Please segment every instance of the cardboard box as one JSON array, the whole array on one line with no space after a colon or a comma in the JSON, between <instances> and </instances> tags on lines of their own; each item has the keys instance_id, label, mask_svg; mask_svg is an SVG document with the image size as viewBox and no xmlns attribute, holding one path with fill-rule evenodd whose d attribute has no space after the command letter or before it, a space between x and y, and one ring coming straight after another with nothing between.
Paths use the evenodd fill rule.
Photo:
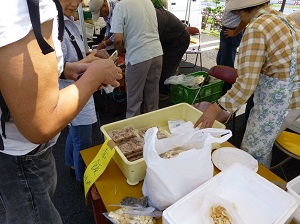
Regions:
<instances>
[{"instance_id":1,"label":"cardboard box","mask_svg":"<svg viewBox=\"0 0 300 224\"><path fill-rule=\"evenodd\" d=\"M290 223L293 215L298 207L298 204L292 196L283 190L251 170L241 164L235 163L178 201L166 209L163 213L163 224L179 224L183 223L188 224L196 224L203 223L203 213L207 214L209 211L204 211L199 209L205 207L202 203L205 201L205 196L210 194L209 198L218 197L228 201L236 215L238 214L243 224L281 224ZM207 210L211 209L207 206Z\"/></svg>"},{"instance_id":2,"label":"cardboard box","mask_svg":"<svg viewBox=\"0 0 300 224\"><path fill-rule=\"evenodd\" d=\"M133 125L136 129L140 129L146 127L154 125L158 125L160 130L164 130L169 132L168 124L168 120L179 120L181 119L195 123L202 114L203 113L192 106L186 103L181 103L179 104L168 107L144 114L112 123L101 126L101 131L103 132L105 139L111 139L108 133L113 130L121 129L126 126ZM136 185L140 181L144 179L146 172L146 165L144 159L142 158L135 161L128 161L124 155L117 146L116 148L115 146L116 152L113 158L120 169L127 179L127 183L131 185ZM216 121L213 127L225 129L225 125L221 123ZM218 146L212 146L215 148Z\"/></svg>"},{"instance_id":3,"label":"cardboard box","mask_svg":"<svg viewBox=\"0 0 300 224\"><path fill-rule=\"evenodd\" d=\"M293 196L300 205L300 175L295 178L287 183L287 192ZM294 214L294 216L293 221L298 224L300 223L300 207L299 207Z\"/></svg>"}]
</instances>

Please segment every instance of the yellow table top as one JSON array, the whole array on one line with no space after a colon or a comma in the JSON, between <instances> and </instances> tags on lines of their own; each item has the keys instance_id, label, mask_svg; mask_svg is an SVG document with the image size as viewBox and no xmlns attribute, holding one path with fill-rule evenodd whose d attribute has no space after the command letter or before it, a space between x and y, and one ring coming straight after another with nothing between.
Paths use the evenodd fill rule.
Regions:
<instances>
[{"instance_id":1,"label":"yellow table top","mask_svg":"<svg viewBox=\"0 0 300 224\"><path fill-rule=\"evenodd\" d=\"M128 185L125 177L114 161L113 158L108 165L104 173L99 177L95 183L97 189L107 210L110 211L118 209L118 207L110 206L108 204L119 204L122 199L127 196L138 198L142 197L142 188L143 180L138 184L134 186ZM260 164L259 163L259 168L257 173L268 180L272 182L279 182L283 184L287 183L275 174ZM98 152L101 146L99 145L94 147L81 151L81 154L86 165L87 165L91 162ZM222 147L233 147L233 145L227 142L221 144ZM214 175L220 172L215 166ZM163 220L160 218L157 223L160 224Z\"/></svg>"}]
</instances>

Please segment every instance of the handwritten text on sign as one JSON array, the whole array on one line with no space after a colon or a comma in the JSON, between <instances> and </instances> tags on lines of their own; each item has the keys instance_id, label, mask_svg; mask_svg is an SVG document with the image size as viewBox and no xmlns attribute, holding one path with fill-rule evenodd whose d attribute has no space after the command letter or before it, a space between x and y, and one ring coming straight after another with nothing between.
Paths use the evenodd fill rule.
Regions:
<instances>
[{"instance_id":1,"label":"handwritten text on sign","mask_svg":"<svg viewBox=\"0 0 300 224\"><path fill-rule=\"evenodd\" d=\"M114 142L110 140L106 140L99 151L96 156L88 166L84 174L84 184L85 198L86 198L90 188L95 182L102 173L103 173L112 157L114 155L115 151L114 146L115 148L115 144Z\"/></svg>"}]
</instances>

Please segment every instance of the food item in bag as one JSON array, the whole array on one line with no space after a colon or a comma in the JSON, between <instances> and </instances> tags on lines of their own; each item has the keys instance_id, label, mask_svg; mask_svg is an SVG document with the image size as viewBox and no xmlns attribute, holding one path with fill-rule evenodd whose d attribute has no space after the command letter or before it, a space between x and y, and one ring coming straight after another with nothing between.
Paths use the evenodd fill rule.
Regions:
<instances>
[{"instance_id":1,"label":"food item in bag","mask_svg":"<svg viewBox=\"0 0 300 224\"><path fill-rule=\"evenodd\" d=\"M135 215L128 214L124 214L125 211L126 213L126 208L121 208L114 211L109 212L108 215L108 216L114 223L119 224L155 224L156 222L156 221L153 217L149 216Z\"/></svg>"},{"instance_id":2,"label":"food item in bag","mask_svg":"<svg viewBox=\"0 0 300 224\"><path fill-rule=\"evenodd\" d=\"M157 134L157 138L160 139L167 138L171 135L166 131L162 130L158 130ZM138 134L143 138L144 138L146 131L151 128L154 127L159 128L156 126L150 126L152 127L148 127L142 128L138 130Z\"/></svg>"},{"instance_id":3,"label":"food item in bag","mask_svg":"<svg viewBox=\"0 0 300 224\"><path fill-rule=\"evenodd\" d=\"M134 153L139 152L143 150L144 142L144 140L142 138L138 137L133 137L135 138L131 138L125 141L122 141L118 146L125 156L127 156Z\"/></svg>"},{"instance_id":4,"label":"food item in bag","mask_svg":"<svg viewBox=\"0 0 300 224\"><path fill-rule=\"evenodd\" d=\"M165 158L163 159L168 159L173 158L177 156L182 152L189 150L189 149L182 147L176 147L176 148L169 150L161 154L160 153L160 157Z\"/></svg>"},{"instance_id":5,"label":"food item in bag","mask_svg":"<svg viewBox=\"0 0 300 224\"><path fill-rule=\"evenodd\" d=\"M157 133L157 138L160 139L168 138L170 135L169 136L168 132L159 130Z\"/></svg>"},{"instance_id":6,"label":"food item in bag","mask_svg":"<svg viewBox=\"0 0 300 224\"><path fill-rule=\"evenodd\" d=\"M143 151L144 141L142 138L138 137L135 137L128 139L117 144L119 148L127 159L130 161L133 161L143 157Z\"/></svg>"},{"instance_id":7,"label":"food item in bag","mask_svg":"<svg viewBox=\"0 0 300 224\"><path fill-rule=\"evenodd\" d=\"M120 203L121 205L125 205L130 206L139 205L143 207L147 207L148 205L148 197L135 198L133 197L125 197L125 199L124 197Z\"/></svg>"},{"instance_id":8,"label":"food item in bag","mask_svg":"<svg viewBox=\"0 0 300 224\"><path fill-rule=\"evenodd\" d=\"M212 206L210 210L210 215L213 220L213 223L216 224L231 224L231 222L228 214L226 210L223 206Z\"/></svg>"},{"instance_id":9,"label":"food item in bag","mask_svg":"<svg viewBox=\"0 0 300 224\"><path fill-rule=\"evenodd\" d=\"M138 130L138 133L143 139L147 130L153 127L157 127L158 128L157 126L152 126L148 127L145 127Z\"/></svg>"},{"instance_id":10,"label":"food item in bag","mask_svg":"<svg viewBox=\"0 0 300 224\"><path fill-rule=\"evenodd\" d=\"M204 80L205 78L202 76L199 76L195 77L195 84L197 85L201 84Z\"/></svg>"},{"instance_id":11,"label":"food item in bag","mask_svg":"<svg viewBox=\"0 0 300 224\"><path fill-rule=\"evenodd\" d=\"M132 162L137 160L143 158L143 151L139 151L141 152L137 152L132 154L128 156L127 155L127 160Z\"/></svg>"},{"instance_id":12,"label":"food item in bag","mask_svg":"<svg viewBox=\"0 0 300 224\"><path fill-rule=\"evenodd\" d=\"M121 129L114 130L109 133L109 135L112 139L115 143L126 140L137 136L137 130L132 126L128 126Z\"/></svg>"}]
</instances>

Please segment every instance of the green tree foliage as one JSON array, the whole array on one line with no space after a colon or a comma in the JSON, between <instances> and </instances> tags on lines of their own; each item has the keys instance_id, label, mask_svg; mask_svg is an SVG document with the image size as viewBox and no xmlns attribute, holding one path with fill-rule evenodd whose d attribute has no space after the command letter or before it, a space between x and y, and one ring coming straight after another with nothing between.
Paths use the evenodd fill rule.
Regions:
<instances>
[{"instance_id":1,"label":"green tree foliage","mask_svg":"<svg viewBox=\"0 0 300 224\"><path fill-rule=\"evenodd\" d=\"M207 6L202 12L202 29L206 30L208 27L209 24L209 30L215 30L219 31L221 28L221 18L224 11L224 7L221 5L221 1L219 0L212 0L212 5L213 3L214 7Z\"/></svg>"}]
</instances>

